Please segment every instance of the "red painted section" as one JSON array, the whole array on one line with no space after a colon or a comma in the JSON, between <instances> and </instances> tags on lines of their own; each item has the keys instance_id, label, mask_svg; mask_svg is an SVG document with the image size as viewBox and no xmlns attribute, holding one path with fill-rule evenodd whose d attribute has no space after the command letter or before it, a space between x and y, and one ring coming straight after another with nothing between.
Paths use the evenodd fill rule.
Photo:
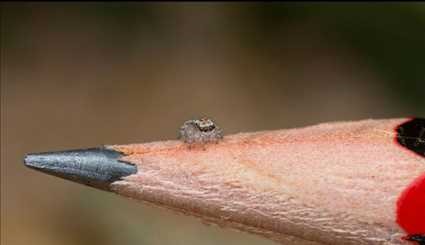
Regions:
<instances>
[{"instance_id":1,"label":"red painted section","mask_svg":"<svg viewBox=\"0 0 425 245\"><path fill-rule=\"evenodd\" d=\"M425 234L425 173L424 173L413 181L402 193L399 198L397 202L397 223L409 234Z\"/></svg>"}]
</instances>

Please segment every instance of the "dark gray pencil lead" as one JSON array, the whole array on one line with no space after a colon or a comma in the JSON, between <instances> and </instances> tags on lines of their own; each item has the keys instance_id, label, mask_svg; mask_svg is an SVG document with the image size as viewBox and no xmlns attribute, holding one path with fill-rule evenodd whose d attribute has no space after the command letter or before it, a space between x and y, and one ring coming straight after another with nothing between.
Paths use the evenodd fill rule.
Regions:
<instances>
[{"instance_id":1,"label":"dark gray pencil lead","mask_svg":"<svg viewBox=\"0 0 425 245\"><path fill-rule=\"evenodd\" d=\"M45 173L87 185L106 190L109 190L109 184L122 178L137 172L137 166L118 160L124 155L114 150L103 148L91 148L89 149L85 149L62 151L27 154L25 157L24 162L27 167L32 168Z\"/></svg>"}]
</instances>

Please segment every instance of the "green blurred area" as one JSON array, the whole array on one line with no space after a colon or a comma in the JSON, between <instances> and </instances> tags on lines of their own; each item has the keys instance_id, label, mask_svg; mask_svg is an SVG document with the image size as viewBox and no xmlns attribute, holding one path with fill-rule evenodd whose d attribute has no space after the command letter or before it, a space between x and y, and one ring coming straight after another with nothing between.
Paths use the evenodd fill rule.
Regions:
<instances>
[{"instance_id":1,"label":"green blurred area","mask_svg":"<svg viewBox=\"0 0 425 245\"><path fill-rule=\"evenodd\" d=\"M205 114L214 118L227 133L297 127L327 121L416 116L425 116L425 61L425 5L421 3L353 4L215 3L75 3L1 3L1 244L274 244L255 236L203 225L197 220L38 173L22 167L24 153L89 147L105 144L123 144L175 138L179 124L192 117Z\"/></svg>"}]
</instances>

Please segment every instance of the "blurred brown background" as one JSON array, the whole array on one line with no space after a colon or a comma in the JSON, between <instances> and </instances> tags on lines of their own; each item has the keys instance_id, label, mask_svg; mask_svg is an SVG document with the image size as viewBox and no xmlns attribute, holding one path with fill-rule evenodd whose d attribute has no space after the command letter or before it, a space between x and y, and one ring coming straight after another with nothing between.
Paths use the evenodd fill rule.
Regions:
<instances>
[{"instance_id":1,"label":"blurred brown background","mask_svg":"<svg viewBox=\"0 0 425 245\"><path fill-rule=\"evenodd\" d=\"M136 3L127 4L1 3L1 243L10 245L31 244L130 244L275 244L267 240L251 235L203 225L196 219L175 214L27 169L22 164L24 153L80 148L110 144L136 143L175 138L181 122L198 115L211 115L227 133L297 127L328 121L412 116L425 116L425 4L222 4L204 3L192 4L164 3L158 4Z\"/></svg>"}]
</instances>

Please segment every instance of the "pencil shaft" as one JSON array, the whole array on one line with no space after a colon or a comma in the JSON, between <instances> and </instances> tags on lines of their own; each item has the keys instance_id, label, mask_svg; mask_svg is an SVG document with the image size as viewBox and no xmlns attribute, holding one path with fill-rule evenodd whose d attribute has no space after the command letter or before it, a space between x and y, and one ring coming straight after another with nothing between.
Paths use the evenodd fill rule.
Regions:
<instances>
[{"instance_id":1,"label":"pencil shaft","mask_svg":"<svg viewBox=\"0 0 425 245\"><path fill-rule=\"evenodd\" d=\"M217 144L209 144L198 147L190 147L179 141L170 141L141 144L107 146L108 151L119 152L119 161L132 164L136 169L114 179L109 179L107 189L128 197L198 217L206 221L262 235L286 244L403 244L402 236L406 234L396 222L396 202L401 192L417 177L425 172L425 159L422 154L420 136L412 137L395 129L407 119L390 119L386 120L369 120L354 122L327 123L305 128L239 134L227 136ZM416 152L407 149L418 142ZM396 141L402 133L405 140Z\"/></svg>"}]
</instances>

